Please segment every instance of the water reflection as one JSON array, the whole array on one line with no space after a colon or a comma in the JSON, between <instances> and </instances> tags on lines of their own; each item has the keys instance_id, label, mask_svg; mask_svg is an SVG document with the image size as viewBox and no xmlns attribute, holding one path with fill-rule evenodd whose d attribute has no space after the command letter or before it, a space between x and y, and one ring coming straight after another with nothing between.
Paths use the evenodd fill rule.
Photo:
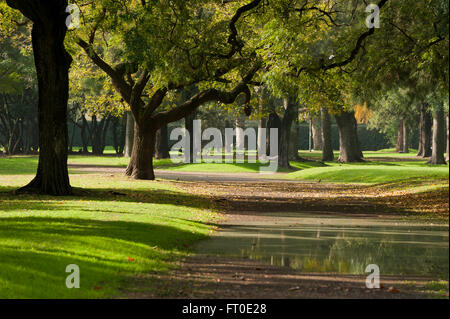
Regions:
<instances>
[{"instance_id":1,"label":"water reflection","mask_svg":"<svg viewBox=\"0 0 450 319\"><path fill-rule=\"evenodd\" d=\"M288 214L289 215L269 215L266 222L227 226L212 239L201 243L196 247L199 253L214 255L234 256L261 260L274 265L289 267L306 272L331 272L347 274L364 274L367 264L378 264L382 274L413 275L430 275L448 279L449 263L448 226L436 226L398 221L384 221L377 219L358 219L342 217L320 217Z\"/></svg>"}]
</instances>

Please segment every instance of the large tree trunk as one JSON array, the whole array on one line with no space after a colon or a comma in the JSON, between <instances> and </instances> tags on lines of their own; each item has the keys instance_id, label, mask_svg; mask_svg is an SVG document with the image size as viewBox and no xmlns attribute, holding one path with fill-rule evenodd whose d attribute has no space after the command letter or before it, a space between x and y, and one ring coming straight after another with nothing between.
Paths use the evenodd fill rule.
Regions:
<instances>
[{"instance_id":1,"label":"large tree trunk","mask_svg":"<svg viewBox=\"0 0 450 319\"><path fill-rule=\"evenodd\" d=\"M355 117L355 115L353 111L350 112L342 111L340 115L335 115L335 116L339 131L340 151L340 155L338 159L339 162L347 163L350 162L359 162L363 161L362 153L361 151L357 134L357 123Z\"/></svg>"},{"instance_id":2,"label":"large tree trunk","mask_svg":"<svg viewBox=\"0 0 450 319\"><path fill-rule=\"evenodd\" d=\"M442 103L440 106L435 109L433 116L433 132L432 151L432 155L429 161L430 164L445 164L446 162L444 156L445 149L446 145L445 140L445 132L446 134L445 125L445 116L444 111Z\"/></svg>"},{"instance_id":3,"label":"large tree trunk","mask_svg":"<svg viewBox=\"0 0 450 319\"><path fill-rule=\"evenodd\" d=\"M135 121L133 147L130 161L126 170L126 175L130 176L135 179L150 180L154 180L155 178L153 167L153 155L155 144L156 129L149 123L144 123L146 124L141 126Z\"/></svg>"},{"instance_id":4,"label":"large tree trunk","mask_svg":"<svg viewBox=\"0 0 450 319\"><path fill-rule=\"evenodd\" d=\"M165 124L158 130L156 134L155 149L155 158L158 159L162 159L169 158L168 137L168 128L167 124Z\"/></svg>"},{"instance_id":5,"label":"large tree trunk","mask_svg":"<svg viewBox=\"0 0 450 319\"><path fill-rule=\"evenodd\" d=\"M429 157L431 156L432 126L432 118L431 114L427 109L427 103L421 103L420 108L420 137L418 151L417 156L422 157Z\"/></svg>"},{"instance_id":6,"label":"large tree trunk","mask_svg":"<svg viewBox=\"0 0 450 319\"><path fill-rule=\"evenodd\" d=\"M65 24L67 1L18 1L8 0L8 5L19 10L33 22L32 37L32 43L38 83L39 100L38 105L39 131L39 143L40 147L38 168L35 178L26 186L18 191L33 192L54 195L70 195L72 191L69 181L67 164L68 146L67 112L68 92L68 73L72 58L65 50L64 41L67 29Z\"/></svg>"},{"instance_id":7,"label":"large tree trunk","mask_svg":"<svg viewBox=\"0 0 450 319\"><path fill-rule=\"evenodd\" d=\"M134 128L134 119L133 115L131 111L127 111L126 114L126 123L125 142L124 153L124 157L131 157L132 150L133 148Z\"/></svg>"},{"instance_id":8,"label":"large tree trunk","mask_svg":"<svg viewBox=\"0 0 450 319\"><path fill-rule=\"evenodd\" d=\"M323 148L321 120L319 116L314 116L312 119L312 130L313 146L313 150L319 151Z\"/></svg>"},{"instance_id":9,"label":"large tree trunk","mask_svg":"<svg viewBox=\"0 0 450 319\"><path fill-rule=\"evenodd\" d=\"M321 112L322 124L322 161L333 161L334 159L334 155L332 145L332 138L331 123L330 116L327 108L322 108Z\"/></svg>"}]
</instances>

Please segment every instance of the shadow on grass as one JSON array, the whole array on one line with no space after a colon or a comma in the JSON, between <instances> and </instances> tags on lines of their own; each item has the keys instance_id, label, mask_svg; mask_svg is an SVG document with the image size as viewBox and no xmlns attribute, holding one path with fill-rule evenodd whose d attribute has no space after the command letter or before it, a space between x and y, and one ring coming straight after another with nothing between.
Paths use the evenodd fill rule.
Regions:
<instances>
[{"instance_id":1,"label":"shadow on grass","mask_svg":"<svg viewBox=\"0 0 450 319\"><path fill-rule=\"evenodd\" d=\"M31 217L13 217L11 218L0 218L0 298L95 298L115 296L119 293L118 289L130 276L155 271L164 271L170 269L169 261L174 257L173 253L186 253L192 243L207 236L170 226L126 221L106 221L71 218ZM65 270L68 264L75 264L80 267L81 289L67 289L65 281L68 274Z\"/></svg>"}]
</instances>

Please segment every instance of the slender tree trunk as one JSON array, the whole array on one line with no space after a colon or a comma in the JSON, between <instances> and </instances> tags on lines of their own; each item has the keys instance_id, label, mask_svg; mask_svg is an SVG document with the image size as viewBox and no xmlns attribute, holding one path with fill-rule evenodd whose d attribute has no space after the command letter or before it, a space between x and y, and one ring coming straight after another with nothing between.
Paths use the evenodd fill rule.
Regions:
<instances>
[{"instance_id":1,"label":"slender tree trunk","mask_svg":"<svg viewBox=\"0 0 450 319\"><path fill-rule=\"evenodd\" d=\"M278 145L279 147L281 136L281 130L282 122L280 118L277 113L273 112L271 112L267 120L266 131L266 155L269 156L271 152L270 150L271 146L270 139L271 141L270 134L271 129L275 129L274 128L278 130ZM279 153L279 148L278 151Z\"/></svg>"},{"instance_id":2,"label":"slender tree trunk","mask_svg":"<svg viewBox=\"0 0 450 319\"><path fill-rule=\"evenodd\" d=\"M444 111L442 103L440 106L436 108L433 114L433 132L432 151L432 155L429 161L430 164L445 164L446 162L444 157L445 147L446 147L445 138L446 131L445 126L445 116Z\"/></svg>"},{"instance_id":3,"label":"slender tree trunk","mask_svg":"<svg viewBox=\"0 0 450 319\"><path fill-rule=\"evenodd\" d=\"M126 135L126 117L122 117L120 120L120 125L119 144L119 155L123 155L124 154Z\"/></svg>"},{"instance_id":4,"label":"slender tree trunk","mask_svg":"<svg viewBox=\"0 0 450 319\"><path fill-rule=\"evenodd\" d=\"M409 136L408 132L407 123L405 119L403 122L403 138L402 149L402 153L409 153L409 141L408 143Z\"/></svg>"},{"instance_id":5,"label":"slender tree trunk","mask_svg":"<svg viewBox=\"0 0 450 319\"><path fill-rule=\"evenodd\" d=\"M294 161L298 161L299 159L298 151L299 149L298 139L299 135L299 125L298 127L297 122L294 118L294 120L292 124L290 135L289 146L289 160Z\"/></svg>"},{"instance_id":6,"label":"slender tree trunk","mask_svg":"<svg viewBox=\"0 0 450 319\"><path fill-rule=\"evenodd\" d=\"M132 150L133 148L134 128L135 127L133 115L131 111L127 111L126 114L126 123L125 142L124 153L124 157L131 157Z\"/></svg>"},{"instance_id":7,"label":"slender tree trunk","mask_svg":"<svg viewBox=\"0 0 450 319\"><path fill-rule=\"evenodd\" d=\"M262 153L263 146L266 141L263 138L262 129L265 128L266 120L262 118L262 114L264 105L263 94L263 88L261 87L259 92L259 96L258 115L259 116L258 123L257 146L257 154L258 158L261 156L266 155Z\"/></svg>"},{"instance_id":8,"label":"slender tree trunk","mask_svg":"<svg viewBox=\"0 0 450 319\"><path fill-rule=\"evenodd\" d=\"M322 161L333 161L334 159L334 155L332 145L332 139L331 122L329 113L328 109L324 108L323 107L321 111L322 125Z\"/></svg>"},{"instance_id":9,"label":"slender tree trunk","mask_svg":"<svg viewBox=\"0 0 450 319\"><path fill-rule=\"evenodd\" d=\"M167 124L165 124L158 130L156 134L155 157L157 159L162 159L169 158L168 137L168 128Z\"/></svg>"},{"instance_id":10,"label":"slender tree trunk","mask_svg":"<svg viewBox=\"0 0 450 319\"><path fill-rule=\"evenodd\" d=\"M263 139L262 129L266 128L265 127L265 119L261 118L258 121L258 130L257 143L258 157L261 156L265 155L266 154L262 154L263 144L267 142ZM267 130L266 133L267 135Z\"/></svg>"},{"instance_id":11,"label":"slender tree trunk","mask_svg":"<svg viewBox=\"0 0 450 319\"><path fill-rule=\"evenodd\" d=\"M32 43L38 83L39 100L38 105L39 131L39 145L40 149L37 173L34 179L26 186L18 191L25 192L41 193L53 195L70 195L72 191L69 181L67 164L68 146L67 112L68 92L68 72L72 59L65 49L64 40L67 29L65 24L67 1L41 1L37 3L33 1L8 1L8 5L19 10L34 22L32 32Z\"/></svg>"},{"instance_id":12,"label":"slender tree trunk","mask_svg":"<svg viewBox=\"0 0 450 319\"><path fill-rule=\"evenodd\" d=\"M447 113L446 120L447 127L446 140L446 160L448 163L449 159L449 155L450 151L449 146L450 148L449 141L449 116Z\"/></svg>"},{"instance_id":13,"label":"slender tree trunk","mask_svg":"<svg viewBox=\"0 0 450 319\"><path fill-rule=\"evenodd\" d=\"M357 134L357 123L355 117L355 115L353 111L350 112L342 111L340 115L335 115L335 116L339 131L340 151L340 155L337 161L346 163L351 162L359 162L363 161L362 155Z\"/></svg>"},{"instance_id":14,"label":"slender tree trunk","mask_svg":"<svg viewBox=\"0 0 450 319\"><path fill-rule=\"evenodd\" d=\"M317 151L322 150L323 147L322 142L322 133L321 120L319 116L314 116L312 119L312 129L313 145L313 149Z\"/></svg>"},{"instance_id":15,"label":"slender tree trunk","mask_svg":"<svg viewBox=\"0 0 450 319\"><path fill-rule=\"evenodd\" d=\"M73 153L73 144L75 133L76 127L75 123L72 123L72 132L70 140L69 148L69 152L72 153Z\"/></svg>"},{"instance_id":16,"label":"slender tree trunk","mask_svg":"<svg viewBox=\"0 0 450 319\"><path fill-rule=\"evenodd\" d=\"M245 126L245 117L243 116L239 116L235 118L236 138L236 150L235 154L241 153L242 155L242 151L245 155L245 138L244 134Z\"/></svg>"},{"instance_id":17,"label":"slender tree trunk","mask_svg":"<svg viewBox=\"0 0 450 319\"><path fill-rule=\"evenodd\" d=\"M184 150L185 154L186 161L184 162L187 162L187 156L189 156L189 162L193 164L194 158L193 156L194 152L194 137L193 120L194 122L196 116L196 112L193 112L185 117L185 127L187 131L189 134L190 141L189 146L190 144L190 149L188 150Z\"/></svg>"},{"instance_id":18,"label":"slender tree trunk","mask_svg":"<svg viewBox=\"0 0 450 319\"><path fill-rule=\"evenodd\" d=\"M420 106L420 136L418 152L417 156L422 157L430 157L431 155L432 128L432 118L431 114L427 109L427 104L423 102Z\"/></svg>"},{"instance_id":19,"label":"slender tree trunk","mask_svg":"<svg viewBox=\"0 0 450 319\"><path fill-rule=\"evenodd\" d=\"M113 147L117 155L118 153L119 155L119 141L118 137L119 119L116 117L115 116L112 120L112 124L111 128L113 141Z\"/></svg>"},{"instance_id":20,"label":"slender tree trunk","mask_svg":"<svg viewBox=\"0 0 450 319\"><path fill-rule=\"evenodd\" d=\"M135 121L133 147L130 161L126 170L126 175L130 176L135 179L150 180L154 180L155 178L153 167L153 155L155 143L156 130L153 125L149 125L148 122L141 126Z\"/></svg>"},{"instance_id":21,"label":"slender tree trunk","mask_svg":"<svg viewBox=\"0 0 450 319\"><path fill-rule=\"evenodd\" d=\"M401 153L403 150L403 142L404 140L403 135L404 131L403 126L404 128L404 122L402 118L399 119L398 130L397 139L396 152Z\"/></svg>"},{"instance_id":22,"label":"slender tree trunk","mask_svg":"<svg viewBox=\"0 0 450 319\"><path fill-rule=\"evenodd\" d=\"M289 161L289 150L291 131L292 124L295 119L296 108L296 104L294 99L290 98L284 98L284 114L283 118L281 122L281 128L279 132L279 136L278 155L279 153L278 162L278 166L283 168L287 168L287 169L291 168Z\"/></svg>"},{"instance_id":23,"label":"slender tree trunk","mask_svg":"<svg viewBox=\"0 0 450 319\"><path fill-rule=\"evenodd\" d=\"M88 137L86 136L86 132L88 129L88 124L85 118L85 115L83 115L82 120L82 124L80 133L81 137L82 144L83 144L82 148L82 152L86 154L90 151L88 151L88 146L89 142L88 141Z\"/></svg>"}]
</instances>

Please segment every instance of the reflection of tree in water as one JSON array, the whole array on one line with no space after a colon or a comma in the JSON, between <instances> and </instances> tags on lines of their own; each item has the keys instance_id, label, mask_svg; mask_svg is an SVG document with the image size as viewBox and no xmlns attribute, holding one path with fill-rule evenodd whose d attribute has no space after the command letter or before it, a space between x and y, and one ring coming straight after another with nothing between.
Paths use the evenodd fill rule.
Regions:
<instances>
[{"instance_id":1,"label":"reflection of tree in water","mask_svg":"<svg viewBox=\"0 0 450 319\"><path fill-rule=\"evenodd\" d=\"M324 229L319 226L312 232L300 233L296 231L293 235L299 237L306 236L311 240L291 239L292 234L284 230L280 230L278 239L265 239L259 231L250 241L244 240L239 244L235 243L229 247L244 247L239 249L240 257L262 260L273 265L288 267L306 272L333 272L347 274L364 274L368 264L377 264L380 268L381 274L438 275L444 278L448 278L449 265L448 256L448 249L441 246L433 246L433 241L426 239L421 235L412 235L399 231L386 236L386 229L379 229L374 233L368 231L364 238L352 238L353 230L343 227L338 232L328 229ZM381 236L376 232L381 231Z\"/></svg>"},{"instance_id":2,"label":"reflection of tree in water","mask_svg":"<svg viewBox=\"0 0 450 319\"><path fill-rule=\"evenodd\" d=\"M347 274L364 274L368 264L377 264L380 268L381 274L409 274L438 275L448 278L448 252L441 248L425 247L419 247L408 244L396 243L393 238L389 237L379 241L372 238L347 238L340 236L332 243L325 241L316 241L308 250L309 254L286 253L282 248L277 252L264 253L258 249L252 249L241 251L242 255L254 259L263 260L273 265L285 266L307 272L333 272Z\"/></svg>"},{"instance_id":3,"label":"reflection of tree in water","mask_svg":"<svg viewBox=\"0 0 450 319\"><path fill-rule=\"evenodd\" d=\"M381 274L442 274L446 273L448 278L448 251L444 255L441 248L423 247L419 247L409 244L396 243L394 238L386 238L380 241L372 239L365 238L347 239L337 239L330 248L328 257L325 263L332 266L334 271L356 274L364 273L367 265L372 264L377 264L380 268Z\"/></svg>"}]
</instances>

